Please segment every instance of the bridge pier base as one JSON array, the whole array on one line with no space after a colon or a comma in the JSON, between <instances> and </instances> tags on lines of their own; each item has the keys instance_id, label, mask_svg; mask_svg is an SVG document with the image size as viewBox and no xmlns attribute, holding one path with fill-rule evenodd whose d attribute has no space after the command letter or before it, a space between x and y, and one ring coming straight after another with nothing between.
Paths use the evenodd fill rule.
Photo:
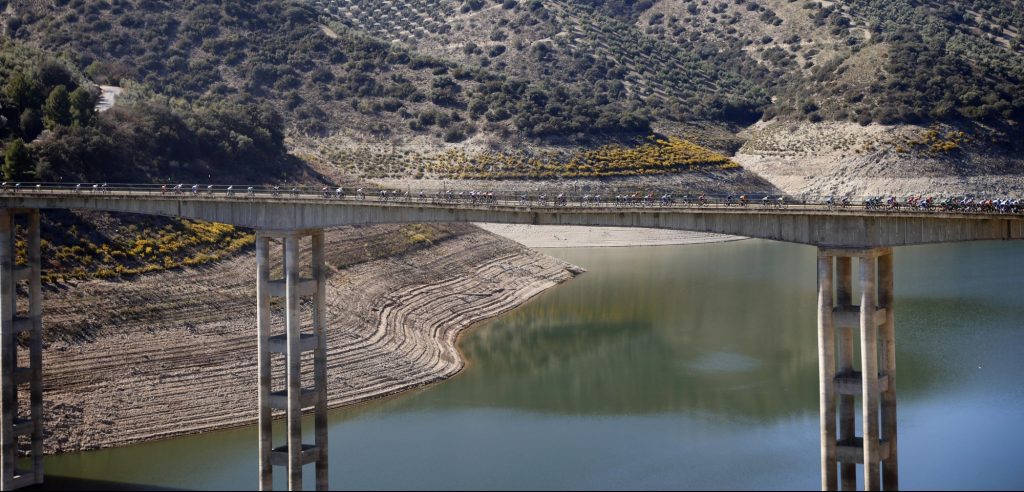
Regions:
<instances>
[{"instance_id":1,"label":"bridge pier base","mask_svg":"<svg viewBox=\"0 0 1024 492\"><path fill-rule=\"evenodd\" d=\"M818 248L818 309L819 386L822 490L856 490L856 464L863 464L864 490L898 490L896 403L895 383L896 377L893 296L893 257L891 248L855 249L836 249ZM852 257L859 258L860 305L853 305ZM855 399L861 397L862 437L856 437ZM854 331L858 328L860 337L860 369L854 367ZM837 405L838 409L838 439L837 434Z\"/></svg>"},{"instance_id":2,"label":"bridge pier base","mask_svg":"<svg viewBox=\"0 0 1024 492\"><path fill-rule=\"evenodd\" d=\"M315 463L316 490L328 490L326 358L325 305L326 272L323 253L324 235L323 230L282 232L258 231L256 241L257 271L257 303L259 391L259 485L261 490L271 490L273 486L273 466L287 468L289 490L302 490L302 471L305 464ZM270 248L272 240L283 244L283 276L276 279L271 278ZM271 321L271 298L284 298L284 331L275 335ZM302 408L314 407L314 444L303 444L302 425ZM272 421L275 412L285 413L287 425L286 439L283 445L274 447ZM311 244L311 275L305 279L300 272L300 243L309 236ZM312 332L302 332L300 312L300 297L312 297ZM305 353L305 362L312 362L312 377L305 378L313 387L303 387L302 371ZM284 384L273 385L275 359L283 366Z\"/></svg>"},{"instance_id":3,"label":"bridge pier base","mask_svg":"<svg viewBox=\"0 0 1024 492\"><path fill-rule=\"evenodd\" d=\"M43 432L42 358L40 228L40 214L38 209L0 209L0 490L12 490L43 482ZM16 258L17 249L15 236L18 220L25 217L25 264L19 265ZM25 309L19 310L17 288L22 281L29 298ZM31 447L31 458L26 468L22 468L18 455L19 447ZM28 357L18 357L20 342L28 342ZM29 405L20 404L19 399L27 385Z\"/></svg>"}]
</instances>

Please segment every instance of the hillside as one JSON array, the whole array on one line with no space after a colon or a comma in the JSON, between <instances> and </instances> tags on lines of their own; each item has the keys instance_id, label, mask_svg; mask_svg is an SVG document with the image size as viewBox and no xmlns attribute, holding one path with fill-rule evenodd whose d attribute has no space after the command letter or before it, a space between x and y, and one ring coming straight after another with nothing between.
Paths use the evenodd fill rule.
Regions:
<instances>
[{"instance_id":1,"label":"hillside","mask_svg":"<svg viewBox=\"0 0 1024 492\"><path fill-rule=\"evenodd\" d=\"M629 97L643 101L653 114L669 119L743 122L761 112L798 118L890 123L914 123L929 119L1018 120L1024 108L1021 89L1023 44L1019 37L1024 11L1020 2L981 1L935 2L856 0L837 2L773 0L604 2L600 1L494 2L401 0L381 3L364 0L319 0L315 3L341 22L385 39L470 65L495 66L509 72L565 83L600 84L618 80Z\"/></svg>"},{"instance_id":2,"label":"hillside","mask_svg":"<svg viewBox=\"0 0 1024 492\"><path fill-rule=\"evenodd\" d=\"M882 125L896 132L925 132L933 125L956 128L978 142L996 142L996 146L959 147L954 157L970 168L979 152L987 159L1015 155L1024 108L1024 45L1020 38L1024 7L1020 1L845 0L841 1L741 0L290 0L286 2L221 0L78 0L51 2L13 0L1 2L4 35L16 43L53 54L92 82L128 86L186 105L236 104L279 113L288 148L329 179L540 179L604 174L575 165L610 145L641 153L647 139L680 139L698 150L682 159L688 163L711 150L727 157L743 148L729 166L757 161L760 129L782 125L801 133ZM663 172L663 167L640 165L640 174ZM693 171L691 166L670 166L676 175ZM610 167L622 170L637 164L621 160ZM948 153L925 157L949 161Z\"/></svg>"}]
</instances>

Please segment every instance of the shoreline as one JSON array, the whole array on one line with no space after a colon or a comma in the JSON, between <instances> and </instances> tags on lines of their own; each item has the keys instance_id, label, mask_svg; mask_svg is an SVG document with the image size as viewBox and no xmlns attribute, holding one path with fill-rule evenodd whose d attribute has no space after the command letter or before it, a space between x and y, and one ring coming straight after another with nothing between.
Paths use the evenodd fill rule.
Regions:
<instances>
[{"instance_id":1,"label":"shoreline","mask_svg":"<svg viewBox=\"0 0 1024 492\"><path fill-rule=\"evenodd\" d=\"M255 424L257 413L255 310L254 253L250 252L201 268L156 273L127 282L89 281L45 292L44 328L80 323L99 330L79 341L48 340L44 352L46 454L73 452L128 445ZM328 266L328 402L331 409L384 399L454 377L470 366L459 340L472 329L516 309L538 295L577 276L583 269L529 248L539 247L597 247L693 244L744 239L683 231L546 226L553 229L539 233L530 226L515 226L502 237L482 227L451 224L451 235L428 247L379 253L376 245L400 231L399 225L328 230L326 257ZM281 311L271 313L275 332L284 330ZM283 367L274 367L274 382L283 382ZM312 313L302 312L301 320L308 324Z\"/></svg>"},{"instance_id":2,"label":"shoreline","mask_svg":"<svg viewBox=\"0 0 1024 492\"><path fill-rule=\"evenodd\" d=\"M494 234L502 236L517 242L529 248L623 247L635 247L700 244L734 241L748 239L743 237L677 230L619 227L603 227L478 223L474 225Z\"/></svg>"},{"instance_id":3,"label":"shoreline","mask_svg":"<svg viewBox=\"0 0 1024 492\"><path fill-rule=\"evenodd\" d=\"M254 255L250 253L204 268L161 273L130 282L89 281L71 288L45 293L44 326L68 321L108 327L108 331L79 343L50 340L44 352L46 454L73 452L120 446L247 425L256 423L256 338L252 323L255 316ZM432 246L344 266L345 256L368 248L375 236L398 227L347 228L328 232L328 368L329 408L336 408L384 398L444 380L461 372L468 365L458 346L459 337L468 330L520 306L537 295L576 276L582 269L473 227L451 225L456 234ZM274 382L283 382L283 367L274 367ZM272 313L275 330L282 330L280 312ZM303 311L301 319L307 324L311 314Z\"/></svg>"}]
</instances>

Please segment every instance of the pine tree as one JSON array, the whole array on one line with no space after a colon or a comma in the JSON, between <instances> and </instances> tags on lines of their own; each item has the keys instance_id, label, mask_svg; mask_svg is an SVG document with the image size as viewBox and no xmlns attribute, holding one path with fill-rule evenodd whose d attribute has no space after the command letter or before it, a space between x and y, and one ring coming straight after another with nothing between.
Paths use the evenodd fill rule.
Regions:
<instances>
[{"instance_id":1,"label":"pine tree","mask_svg":"<svg viewBox=\"0 0 1024 492\"><path fill-rule=\"evenodd\" d=\"M58 126L68 126L72 123L71 104L68 92L65 86L59 85L52 90L43 107L44 113L44 122L47 129L52 129Z\"/></svg>"},{"instance_id":2,"label":"pine tree","mask_svg":"<svg viewBox=\"0 0 1024 492\"><path fill-rule=\"evenodd\" d=\"M38 82L30 78L19 72L11 75L7 82L5 89L5 93L9 99L20 111L29 108L38 108L41 103L44 89Z\"/></svg>"},{"instance_id":3,"label":"pine tree","mask_svg":"<svg viewBox=\"0 0 1024 492\"><path fill-rule=\"evenodd\" d=\"M15 138L8 146L5 152L2 170L4 179L11 180L22 179L29 176L34 172L32 159L27 147L21 138Z\"/></svg>"},{"instance_id":4,"label":"pine tree","mask_svg":"<svg viewBox=\"0 0 1024 492\"><path fill-rule=\"evenodd\" d=\"M91 93L83 87L79 87L70 94L70 110L73 123L82 126L87 126L91 124L94 118L95 112L95 102Z\"/></svg>"}]
</instances>

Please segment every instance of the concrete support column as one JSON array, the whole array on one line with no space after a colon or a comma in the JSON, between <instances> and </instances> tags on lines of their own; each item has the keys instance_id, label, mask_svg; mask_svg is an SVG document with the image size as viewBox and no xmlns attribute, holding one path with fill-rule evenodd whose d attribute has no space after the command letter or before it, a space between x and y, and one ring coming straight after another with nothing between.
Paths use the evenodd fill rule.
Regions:
<instances>
[{"instance_id":1,"label":"concrete support column","mask_svg":"<svg viewBox=\"0 0 1024 492\"><path fill-rule=\"evenodd\" d=\"M875 257L864 257L860 259L861 296L860 309L860 328L862 383L862 415L864 482L865 490L880 490L879 462L878 377L878 357L877 344L878 332L875 315L877 310L876 293L876 280L877 274Z\"/></svg>"},{"instance_id":2,"label":"concrete support column","mask_svg":"<svg viewBox=\"0 0 1024 492\"><path fill-rule=\"evenodd\" d=\"M272 442L272 411L270 403L271 383L271 363L269 346L271 333L270 318L270 295L269 291L270 269L270 260L269 255L270 239L262 233L257 233L256 242L257 290L258 365L258 399L259 413L258 417L259 437L259 489L267 491L272 490L272 467L270 458L273 447Z\"/></svg>"},{"instance_id":3,"label":"concrete support column","mask_svg":"<svg viewBox=\"0 0 1024 492\"><path fill-rule=\"evenodd\" d=\"M302 432L301 419L302 411L301 398L302 394L301 373L301 327L299 323L299 238L295 234L284 237L286 309L285 313L286 327L287 442L288 448L287 462L289 490L302 490Z\"/></svg>"},{"instance_id":4,"label":"concrete support column","mask_svg":"<svg viewBox=\"0 0 1024 492\"><path fill-rule=\"evenodd\" d=\"M326 351L327 339L325 327L326 317L326 273L324 257L324 234L322 230L312 234L312 276L316 284L316 290L313 315L314 335L317 340L314 361L314 377L318 382L317 387L315 416L314 420L315 434L315 445L319 453L316 465L316 486L318 490L328 490L328 480L327 389L326 381L327 377Z\"/></svg>"},{"instance_id":5,"label":"concrete support column","mask_svg":"<svg viewBox=\"0 0 1024 492\"><path fill-rule=\"evenodd\" d=\"M822 476L822 490L835 490L840 484L843 490L853 490L856 486L856 464L863 464L865 490L881 489L883 469L885 474L885 488L893 491L897 488L895 370L895 349L893 317L893 266L891 249L837 250L821 248L818 255L818 319ZM859 257L860 297L859 305L853 305L852 289L853 285L852 257ZM856 437L855 399L860 396L862 437ZM854 330L859 330L860 353L859 370L855 367ZM838 440L836 436L836 405L839 410ZM837 464L839 468L839 481L836 476ZM881 399L881 420L878 412Z\"/></svg>"},{"instance_id":6,"label":"concrete support column","mask_svg":"<svg viewBox=\"0 0 1024 492\"><path fill-rule=\"evenodd\" d=\"M896 376L896 363L894 317L894 283L893 256L891 252L879 257L878 263L879 301L881 308L885 309L885 320L879 328L880 360L882 374L886 377L888 383L881 395L881 439L888 444L889 450L888 458L882 462L882 483L884 490L898 490L897 427Z\"/></svg>"},{"instance_id":7,"label":"concrete support column","mask_svg":"<svg viewBox=\"0 0 1024 492\"><path fill-rule=\"evenodd\" d=\"M40 232L40 213L37 209L29 212L26 242L26 251L28 272L29 316L31 327L29 346L29 367L31 371L30 392L30 403L32 466L33 484L43 484L43 460L44 456L43 443L43 390L42 367L42 328L41 324L42 310Z\"/></svg>"},{"instance_id":8,"label":"concrete support column","mask_svg":"<svg viewBox=\"0 0 1024 492\"><path fill-rule=\"evenodd\" d=\"M848 256L836 257L836 305L840 311L848 311L852 309L852 258ZM856 435L855 395L842 394L837 396L839 413L839 442L852 442ZM838 326L838 373L845 375L854 374L854 329L849 326ZM856 490L856 463L848 462L843 462L839 464L841 489L847 491Z\"/></svg>"},{"instance_id":9,"label":"concrete support column","mask_svg":"<svg viewBox=\"0 0 1024 492\"><path fill-rule=\"evenodd\" d=\"M836 472L836 425L834 380L835 376L835 342L833 322L833 255L821 254L818 259L818 334L820 428L821 448L821 485L823 490L835 490L837 481Z\"/></svg>"},{"instance_id":10,"label":"concrete support column","mask_svg":"<svg viewBox=\"0 0 1024 492\"><path fill-rule=\"evenodd\" d=\"M324 239L323 230L278 232L264 231L257 232L257 289L259 341L260 401L260 488L269 491L272 486L272 466L286 467L288 490L303 490L303 465L316 463L316 490L328 490L327 463L327 417L325 305L326 274L323 251ZM272 297L284 298L284 330L276 336L270 321L270 301ZM283 245L283 276L278 279L271 279L270 246L272 238ZM315 444L303 444L302 419L303 408L315 408ZM286 419L285 445L274 447L271 421L275 410L283 413ZM304 277L301 270L301 239L311 237L312 248L310 276ZM301 302L302 297L312 297L312 333L303 332ZM284 390L273 391L274 354L283 356ZM303 354L311 352L313 361L312 388L303 387Z\"/></svg>"},{"instance_id":11,"label":"concrete support column","mask_svg":"<svg viewBox=\"0 0 1024 492\"><path fill-rule=\"evenodd\" d=\"M17 473L15 466L17 459L17 440L14 431L17 410L17 388L14 377L17 366L17 348L13 325L17 303L13 270L15 253L14 248L14 227L12 223L12 214L7 210L1 210L0 215L0 486L5 490L9 489Z\"/></svg>"},{"instance_id":12,"label":"concrete support column","mask_svg":"<svg viewBox=\"0 0 1024 492\"><path fill-rule=\"evenodd\" d=\"M24 210L0 209L0 387L0 477L0 490L11 490L43 482L43 455L42 332L41 319L42 309L40 245L40 215L37 209ZM15 243L17 217L24 217L26 254L24 265L17 264ZM19 437L28 436L32 456L30 469L21 469L18 464ZM27 367L18 366L19 333L27 333L29 350ZM28 300L26 312L18 312L17 285L23 281ZM28 415L22 415L19 403L19 393L28 385Z\"/></svg>"}]
</instances>

